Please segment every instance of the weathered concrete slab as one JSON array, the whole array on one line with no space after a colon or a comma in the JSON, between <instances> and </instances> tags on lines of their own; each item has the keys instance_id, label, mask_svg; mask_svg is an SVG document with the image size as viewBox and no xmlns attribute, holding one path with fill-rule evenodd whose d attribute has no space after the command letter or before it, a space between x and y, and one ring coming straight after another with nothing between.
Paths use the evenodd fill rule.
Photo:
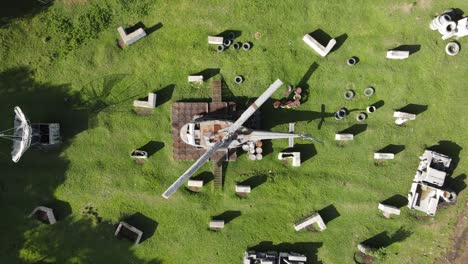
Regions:
<instances>
[{"instance_id":1,"label":"weathered concrete slab","mask_svg":"<svg viewBox=\"0 0 468 264\"><path fill-rule=\"evenodd\" d=\"M326 229L326 226L322 218L319 213L316 213L302 220L297 224L296 223L294 227L296 231L298 231L303 229L315 223L317 224L321 232L322 231Z\"/></svg>"},{"instance_id":2,"label":"weathered concrete slab","mask_svg":"<svg viewBox=\"0 0 468 264\"><path fill-rule=\"evenodd\" d=\"M324 46L321 44L309 34L307 34L303 37L303 41L321 56L324 57L328 54L335 45L336 44L336 40L335 39L331 39L326 46Z\"/></svg>"}]
</instances>

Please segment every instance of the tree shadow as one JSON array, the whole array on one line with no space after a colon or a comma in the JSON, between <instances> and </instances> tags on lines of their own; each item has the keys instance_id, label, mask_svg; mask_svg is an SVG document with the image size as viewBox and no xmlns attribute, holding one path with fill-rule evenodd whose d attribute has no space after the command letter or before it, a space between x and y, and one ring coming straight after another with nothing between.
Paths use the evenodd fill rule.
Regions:
<instances>
[{"instance_id":1,"label":"tree shadow","mask_svg":"<svg viewBox=\"0 0 468 264\"><path fill-rule=\"evenodd\" d=\"M339 132L341 134L352 134L355 136L356 136L367 130L367 124L355 124L350 127L346 129Z\"/></svg>"},{"instance_id":2,"label":"tree shadow","mask_svg":"<svg viewBox=\"0 0 468 264\"><path fill-rule=\"evenodd\" d=\"M397 154L401 152L405 149L405 146L403 145L398 145L390 144L385 147L377 151L379 153L392 153L396 155Z\"/></svg>"},{"instance_id":3,"label":"tree shadow","mask_svg":"<svg viewBox=\"0 0 468 264\"><path fill-rule=\"evenodd\" d=\"M426 149L437 152L441 154L444 154L450 157L452 160L450 167L450 172L452 172L458 165L460 158L460 153L462 149L462 147L454 142L446 140L441 140L443 141L439 141L437 145L429 146L428 148L426 145Z\"/></svg>"},{"instance_id":4,"label":"tree shadow","mask_svg":"<svg viewBox=\"0 0 468 264\"><path fill-rule=\"evenodd\" d=\"M55 216L57 221L60 221L64 219L72 213L72 209L69 203L65 201L63 201L56 199L52 199L54 200L44 202L44 206L51 208L54 212L54 216Z\"/></svg>"},{"instance_id":5,"label":"tree shadow","mask_svg":"<svg viewBox=\"0 0 468 264\"><path fill-rule=\"evenodd\" d=\"M203 181L203 185L205 185L213 180L214 180L214 176L212 172L207 171L203 171L205 172L200 173L196 176L191 178L193 180L199 180Z\"/></svg>"},{"instance_id":6,"label":"tree shadow","mask_svg":"<svg viewBox=\"0 0 468 264\"><path fill-rule=\"evenodd\" d=\"M142 150L147 152L148 153L148 157L150 157L155 153L160 150L164 148L165 145L164 142L154 141L149 141L148 143L143 146L138 148L138 150Z\"/></svg>"},{"instance_id":7,"label":"tree shadow","mask_svg":"<svg viewBox=\"0 0 468 264\"><path fill-rule=\"evenodd\" d=\"M408 202L407 198L401 195L397 194L381 202L383 204L393 206L398 208L402 208L404 206L408 204Z\"/></svg>"},{"instance_id":8,"label":"tree shadow","mask_svg":"<svg viewBox=\"0 0 468 264\"><path fill-rule=\"evenodd\" d=\"M208 68L200 72L192 74L190 75L202 75L203 77L203 81L206 81L218 74L220 73L220 69L218 68Z\"/></svg>"},{"instance_id":9,"label":"tree shadow","mask_svg":"<svg viewBox=\"0 0 468 264\"><path fill-rule=\"evenodd\" d=\"M327 224L331 221L339 217L340 215L335 206L331 204L326 207L318 211L318 212L322 218L322 219L326 225Z\"/></svg>"},{"instance_id":10,"label":"tree shadow","mask_svg":"<svg viewBox=\"0 0 468 264\"><path fill-rule=\"evenodd\" d=\"M90 127L88 122L100 112L89 109L100 109L91 102L84 102L81 93L75 94L69 84L55 85L37 82L31 69L25 66L8 69L0 72L0 112L4 118L0 118L0 128L8 128L13 125L13 106L20 106L27 117L33 122L46 122L51 121L61 123L62 144L57 150L48 152L38 151L33 147L24 154L19 163L13 163L8 155L0 156L0 195L8 200L0 199L0 206L7 217L0 228L0 245L12 245L0 255L0 263L48 262L65 263L76 262L89 263L93 262L112 263L143 263L147 262L134 255L130 244L118 243L114 236L113 226L104 221L97 223L88 217L67 217L72 211L69 204L55 196L57 187L65 182L70 162L63 153L73 141L75 136ZM49 206L57 211L59 221L50 228L39 228L37 224L26 217L39 202ZM0 153L9 153L11 146L10 141L0 145ZM26 250L33 254L25 257L21 250ZM149 263L161 263L158 259ZM8 202L14 199L15 205ZM73 208L75 212L81 210Z\"/></svg>"},{"instance_id":11,"label":"tree shadow","mask_svg":"<svg viewBox=\"0 0 468 264\"><path fill-rule=\"evenodd\" d=\"M397 111L414 114L417 115L422 113L427 110L428 106L427 105L409 104L405 106L397 110Z\"/></svg>"},{"instance_id":12,"label":"tree shadow","mask_svg":"<svg viewBox=\"0 0 468 264\"><path fill-rule=\"evenodd\" d=\"M125 32L131 33L141 28L145 31L146 35L148 36L155 32L164 26L163 25L161 22L160 22L150 27L147 27L142 21L139 22L132 26L128 27L125 28Z\"/></svg>"},{"instance_id":13,"label":"tree shadow","mask_svg":"<svg viewBox=\"0 0 468 264\"><path fill-rule=\"evenodd\" d=\"M419 45L401 45L391 50L400 51L409 51L409 53L410 55L415 53L419 51L421 47L421 45L417 44Z\"/></svg>"},{"instance_id":14,"label":"tree shadow","mask_svg":"<svg viewBox=\"0 0 468 264\"><path fill-rule=\"evenodd\" d=\"M123 218L123 221L135 227L143 232L142 239L141 237L140 243L141 243L153 236L159 224L158 222L138 212Z\"/></svg>"},{"instance_id":15,"label":"tree shadow","mask_svg":"<svg viewBox=\"0 0 468 264\"><path fill-rule=\"evenodd\" d=\"M54 0L40 0L42 1L34 0L17 0L13 2L11 1L0 1L0 27L6 26L13 20L19 18L30 18L42 12L47 10L49 7L53 5Z\"/></svg>"},{"instance_id":16,"label":"tree shadow","mask_svg":"<svg viewBox=\"0 0 468 264\"><path fill-rule=\"evenodd\" d=\"M238 182L239 186L240 185L250 186L252 190L256 188L261 185L267 181L267 176L265 175L255 175L257 176L253 176L241 182Z\"/></svg>"},{"instance_id":17,"label":"tree shadow","mask_svg":"<svg viewBox=\"0 0 468 264\"><path fill-rule=\"evenodd\" d=\"M157 105L162 105L167 102L171 100L175 86L174 84L171 84L167 86L154 92L155 93L157 94Z\"/></svg>"},{"instance_id":18,"label":"tree shadow","mask_svg":"<svg viewBox=\"0 0 468 264\"><path fill-rule=\"evenodd\" d=\"M241 36L242 35L242 31L238 30L234 30L228 29L216 35L216 36L225 38L225 39L230 37L230 36L232 33L234 37L231 39L235 39Z\"/></svg>"},{"instance_id":19,"label":"tree shadow","mask_svg":"<svg viewBox=\"0 0 468 264\"><path fill-rule=\"evenodd\" d=\"M285 243L281 243L275 246L272 241L263 241L258 244L254 246L248 248L248 250L253 250L257 252L266 252L270 251L292 253L297 253L305 255L307 258L307 263L315 263L319 264L323 262L318 260L318 255L317 257L318 249L324 244L321 242L299 242Z\"/></svg>"},{"instance_id":20,"label":"tree shadow","mask_svg":"<svg viewBox=\"0 0 468 264\"><path fill-rule=\"evenodd\" d=\"M236 211L228 210L219 215L215 216L212 217L213 220L223 220L225 224L227 224L233 220L241 215L241 213L240 211Z\"/></svg>"},{"instance_id":21,"label":"tree shadow","mask_svg":"<svg viewBox=\"0 0 468 264\"><path fill-rule=\"evenodd\" d=\"M325 120L324 118L325 118L324 114L325 116L326 106L323 104L321 104L320 120L318 126L318 130L320 130Z\"/></svg>"},{"instance_id":22,"label":"tree shadow","mask_svg":"<svg viewBox=\"0 0 468 264\"><path fill-rule=\"evenodd\" d=\"M382 232L362 242L361 244L368 246L375 249L378 249L387 247L394 243L401 242L411 236L413 232L408 230L403 227L400 227L394 234L390 235L389 236L387 231Z\"/></svg>"},{"instance_id":23,"label":"tree shadow","mask_svg":"<svg viewBox=\"0 0 468 264\"><path fill-rule=\"evenodd\" d=\"M306 103L308 101L310 92L308 81L309 81L312 75L317 69L319 65L315 62L311 64L309 68L304 75L298 84L298 86L302 88L302 92L301 94L302 98L301 99L302 103Z\"/></svg>"}]
</instances>

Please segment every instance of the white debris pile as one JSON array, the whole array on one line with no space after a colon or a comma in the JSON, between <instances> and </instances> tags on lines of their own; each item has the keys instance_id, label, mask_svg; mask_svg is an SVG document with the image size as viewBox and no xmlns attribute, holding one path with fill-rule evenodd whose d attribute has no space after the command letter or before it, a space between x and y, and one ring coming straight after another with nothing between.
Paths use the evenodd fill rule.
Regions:
<instances>
[{"instance_id":1,"label":"white debris pile","mask_svg":"<svg viewBox=\"0 0 468 264\"><path fill-rule=\"evenodd\" d=\"M442 154L427 149L420 158L420 163L409 192L408 197L408 208L424 212L431 216L435 215L440 198L442 198L445 202L452 203L456 201L456 193L443 187L447 173L450 167L451 158Z\"/></svg>"},{"instance_id":2,"label":"white debris pile","mask_svg":"<svg viewBox=\"0 0 468 264\"><path fill-rule=\"evenodd\" d=\"M262 252L248 251L244 254L243 260L243 264L272 263L270 264L276 263L301 264L305 264L307 261L307 257L303 255L296 253L290 253L269 251L265 253Z\"/></svg>"},{"instance_id":3,"label":"white debris pile","mask_svg":"<svg viewBox=\"0 0 468 264\"><path fill-rule=\"evenodd\" d=\"M457 15L454 9L448 9L442 14L432 19L429 25L430 29L435 31L436 29L442 35L442 39L445 40L455 36L455 37L460 38L468 35L468 17L464 17L457 20Z\"/></svg>"}]
</instances>

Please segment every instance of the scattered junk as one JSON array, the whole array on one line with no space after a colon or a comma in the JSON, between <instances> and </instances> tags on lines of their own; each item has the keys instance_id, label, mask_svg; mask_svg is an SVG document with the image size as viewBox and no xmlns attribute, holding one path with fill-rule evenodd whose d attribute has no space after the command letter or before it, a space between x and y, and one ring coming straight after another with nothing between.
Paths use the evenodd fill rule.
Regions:
<instances>
[{"instance_id":1,"label":"scattered junk","mask_svg":"<svg viewBox=\"0 0 468 264\"><path fill-rule=\"evenodd\" d=\"M243 76L238 75L238 76L235 77L234 81L236 84L240 84L243 83L244 79Z\"/></svg>"},{"instance_id":2,"label":"scattered junk","mask_svg":"<svg viewBox=\"0 0 468 264\"><path fill-rule=\"evenodd\" d=\"M369 86L365 88L364 91L364 95L368 97L369 97L373 96L375 92L375 88L371 86Z\"/></svg>"},{"instance_id":3,"label":"scattered junk","mask_svg":"<svg viewBox=\"0 0 468 264\"><path fill-rule=\"evenodd\" d=\"M246 198L250 193L251 192L251 188L250 186L242 185L236 185L235 187L235 191L238 196L242 198Z\"/></svg>"},{"instance_id":4,"label":"scattered junk","mask_svg":"<svg viewBox=\"0 0 468 264\"><path fill-rule=\"evenodd\" d=\"M143 232L137 228L121 220L114 234L118 239L126 238L128 240L135 243L133 244L135 245L139 244L143 234Z\"/></svg>"},{"instance_id":5,"label":"scattered junk","mask_svg":"<svg viewBox=\"0 0 468 264\"><path fill-rule=\"evenodd\" d=\"M203 186L203 180L190 180L187 182L187 186L190 191L195 192L200 192Z\"/></svg>"},{"instance_id":6,"label":"scattered junk","mask_svg":"<svg viewBox=\"0 0 468 264\"><path fill-rule=\"evenodd\" d=\"M290 253L269 251L265 253L261 252L250 251L246 251L243 258L243 264L305 264L307 261L307 256L296 253Z\"/></svg>"},{"instance_id":7,"label":"scattered junk","mask_svg":"<svg viewBox=\"0 0 468 264\"><path fill-rule=\"evenodd\" d=\"M382 211L384 217L386 218L390 218L392 214L393 215L400 215L400 209L399 209L395 207L379 203L378 208L381 212Z\"/></svg>"},{"instance_id":8,"label":"scattered junk","mask_svg":"<svg viewBox=\"0 0 468 264\"><path fill-rule=\"evenodd\" d=\"M203 83L204 80L203 75L189 75L188 78L188 82L191 83L195 82L198 83Z\"/></svg>"},{"instance_id":9,"label":"scattered junk","mask_svg":"<svg viewBox=\"0 0 468 264\"><path fill-rule=\"evenodd\" d=\"M39 206L35 208L28 217L30 218L34 216L34 217L42 222L46 223L51 225L57 223L56 218L53 212L53 209L43 206Z\"/></svg>"},{"instance_id":10,"label":"scattered junk","mask_svg":"<svg viewBox=\"0 0 468 264\"><path fill-rule=\"evenodd\" d=\"M125 31L123 27L120 27L117 29L120 35L122 41L124 45L122 45L120 44L120 40L119 42L119 46L123 48L123 46L126 45L130 45L134 43L140 39L146 36L146 33L143 28L139 28L132 32L128 34Z\"/></svg>"},{"instance_id":11,"label":"scattered junk","mask_svg":"<svg viewBox=\"0 0 468 264\"><path fill-rule=\"evenodd\" d=\"M298 231L308 227L310 227L315 224L318 228L319 231L324 231L326 228L326 226L322 218L319 213L316 213L302 220L298 223L294 225L295 230Z\"/></svg>"},{"instance_id":12,"label":"scattered junk","mask_svg":"<svg viewBox=\"0 0 468 264\"><path fill-rule=\"evenodd\" d=\"M348 59L347 60L347 65L349 66L353 66L357 64L357 62L358 62L356 57L352 57Z\"/></svg>"},{"instance_id":13,"label":"scattered junk","mask_svg":"<svg viewBox=\"0 0 468 264\"><path fill-rule=\"evenodd\" d=\"M213 36L208 36L208 42L209 44L218 45L223 45L224 41L224 38L223 37Z\"/></svg>"},{"instance_id":14,"label":"scattered junk","mask_svg":"<svg viewBox=\"0 0 468 264\"><path fill-rule=\"evenodd\" d=\"M448 9L438 16L432 19L429 25L430 29L435 31L436 30L442 35L442 39L445 40L455 36L456 37L460 38L468 35L468 17L462 17L456 13L454 9Z\"/></svg>"},{"instance_id":15,"label":"scattered junk","mask_svg":"<svg viewBox=\"0 0 468 264\"><path fill-rule=\"evenodd\" d=\"M156 107L156 103L157 95L154 93L150 93L149 92L147 101L136 100L135 99L133 103L134 107L147 108L148 108L152 109Z\"/></svg>"},{"instance_id":16,"label":"scattered junk","mask_svg":"<svg viewBox=\"0 0 468 264\"><path fill-rule=\"evenodd\" d=\"M415 114L407 113L403 112L395 111L393 115L394 118L398 118L395 121L396 124L398 125L402 125L408 121L410 120L414 120L416 119L416 115Z\"/></svg>"},{"instance_id":17,"label":"scattered junk","mask_svg":"<svg viewBox=\"0 0 468 264\"><path fill-rule=\"evenodd\" d=\"M347 116L349 113L347 109L343 107L344 108L339 109L336 113L335 111L335 115L334 115L336 120L340 120Z\"/></svg>"},{"instance_id":18,"label":"scattered junk","mask_svg":"<svg viewBox=\"0 0 468 264\"><path fill-rule=\"evenodd\" d=\"M11 153L12 159L13 162L17 163L25 152L30 146L35 146L44 149L54 148L61 143L60 128L60 123L31 123L17 105L14 109L15 114L14 127L0 132L0 138L8 139L13 141L13 145ZM6 134L6 132L10 132L10 134Z\"/></svg>"},{"instance_id":19,"label":"scattered junk","mask_svg":"<svg viewBox=\"0 0 468 264\"><path fill-rule=\"evenodd\" d=\"M262 141L259 141L255 142L249 142L246 144L242 145L242 149L247 152L249 153L248 158L253 161L256 160L262 160L263 158L263 152L262 145L263 145Z\"/></svg>"},{"instance_id":20,"label":"scattered junk","mask_svg":"<svg viewBox=\"0 0 468 264\"><path fill-rule=\"evenodd\" d=\"M350 90L346 90L344 93L344 98L348 100L350 100L354 98L355 94L355 92L353 90L349 89Z\"/></svg>"},{"instance_id":21,"label":"scattered junk","mask_svg":"<svg viewBox=\"0 0 468 264\"><path fill-rule=\"evenodd\" d=\"M278 159L281 160L288 160L288 159L292 160L292 166L295 167L300 167L301 165L301 163L300 152L280 152L278 155Z\"/></svg>"},{"instance_id":22,"label":"scattered junk","mask_svg":"<svg viewBox=\"0 0 468 264\"><path fill-rule=\"evenodd\" d=\"M148 153L146 151L140 150L135 150L130 153L131 158L135 159L135 162L141 164L145 162L148 157Z\"/></svg>"},{"instance_id":23,"label":"scattered junk","mask_svg":"<svg viewBox=\"0 0 468 264\"><path fill-rule=\"evenodd\" d=\"M454 56L458 54L460 50L460 44L454 41L453 41L451 42L450 42L446 45L445 50L446 53L451 56Z\"/></svg>"},{"instance_id":24,"label":"scattered junk","mask_svg":"<svg viewBox=\"0 0 468 264\"><path fill-rule=\"evenodd\" d=\"M283 97L280 101L276 101L272 104L274 108L285 108L290 109L295 108L301 105L300 101L302 97L301 95L302 91L302 87L297 87L293 89L293 85L288 85L286 90L284 94L284 99ZM292 100L290 98L293 93Z\"/></svg>"},{"instance_id":25,"label":"scattered junk","mask_svg":"<svg viewBox=\"0 0 468 264\"><path fill-rule=\"evenodd\" d=\"M386 58L391 59L396 59L400 60L407 59L409 57L410 53L410 51L398 50L388 50L387 53Z\"/></svg>"},{"instance_id":26,"label":"scattered junk","mask_svg":"<svg viewBox=\"0 0 468 264\"><path fill-rule=\"evenodd\" d=\"M305 34L302 40L321 56L324 57L330 52L337 42L335 39L331 39L326 46L324 46L321 44L309 34Z\"/></svg>"},{"instance_id":27,"label":"scattered junk","mask_svg":"<svg viewBox=\"0 0 468 264\"><path fill-rule=\"evenodd\" d=\"M409 193L408 196L408 208L424 212L431 216L435 215L440 197L445 202L450 203L454 203L457 197L456 193L444 187L445 179L449 170L452 159L445 155L429 150L425 150L423 154L420 158L420 162Z\"/></svg>"},{"instance_id":28,"label":"scattered junk","mask_svg":"<svg viewBox=\"0 0 468 264\"><path fill-rule=\"evenodd\" d=\"M211 220L209 223L209 230L214 231L219 231L224 228L225 223L224 220Z\"/></svg>"},{"instance_id":29,"label":"scattered junk","mask_svg":"<svg viewBox=\"0 0 468 264\"><path fill-rule=\"evenodd\" d=\"M367 113L374 113L377 109L375 106L371 105L372 106L368 106L366 109Z\"/></svg>"},{"instance_id":30,"label":"scattered junk","mask_svg":"<svg viewBox=\"0 0 468 264\"><path fill-rule=\"evenodd\" d=\"M378 159L385 160L394 159L395 155L394 153L374 153L374 159Z\"/></svg>"},{"instance_id":31,"label":"scattered junk","mask_svg":"<svg viewBox=\"0 0 468 264\"><path fill-rule=\"evenodd\" d=\"M352 140L354 139L354 135L352 134L347 134L341 133L343 134L335 134L335 140L340 141L347 141Z\"/></svg>"},{"instance_id":32,"label":"scattered junk","mask_svg":"<svg viewBox=\"0 0 468 264\"><path fill-rule=\"evenodd\" d=\"M356 115L356 119L358 122L362 122L366 120L367 118L367 114L365 112L361 112Z\"/></svg>"},{"instance_id":33,"label":"scattered junk","mask_svg":"<svg viewBox=\"0 0 468 264\"><path fill-rule=\"evenodd\" d=\"M200 114L193 116L192 120L180 127L179 134L182 143L196 147L196 150L201 150L205 151L195 162L192 166L185 171L162 195L166 200L174 193L204 164L213 156L218 152L227 151L230 149L234 149L243 145L263 140L278 139L301 138L315 141L321 143L321 142L310 135L306 134L288 133L283 133L266 131L250 129L243 126L271 96L280 88L283 83L278 79L258 98L244 111L236 121L222 120L209 118L205 118ZM198 104L205 107L205 104ZM193 107L197 105L192 103ZM186 116L188 112L184 112ZM207 111L201 111L206 113Z\"/></svg>"}]
</instances>

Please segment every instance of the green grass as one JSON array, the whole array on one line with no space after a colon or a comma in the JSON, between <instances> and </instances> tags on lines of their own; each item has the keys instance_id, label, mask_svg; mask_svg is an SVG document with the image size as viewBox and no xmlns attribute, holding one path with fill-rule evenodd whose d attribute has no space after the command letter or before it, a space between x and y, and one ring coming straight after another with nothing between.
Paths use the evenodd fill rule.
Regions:
<instances>
[{"instance_id":1,"label":"green grass","mask_svg":"<svg viewBox=\"0 0 468 264\"><path fill-rule=\"evenodd\" d=\"M33 122L60 121L65 141L60 151L47 152L30 149L17 165L9 161L10 142L1 140L0 205L4 214L0 223L0 263L133 263L239 263L246 248L257 246L264 249L287 249L308 255L311 263L352 263L357 244L382 232L387 232L396 241L384 249L380 263L430 263L451 248L450 239L457 218L467 200L466 190L462 191L455 206L439 210L433 219L419 220L404 206L401 215L390 220L382 218L377 209L377 203L397 194L406 196L423 150L444 140L455 143L441 149L460 160L453 174L456 190L466 185L468 131L466 95L468 47L466 39L459 39L462 49L458 56L448 57L443 50L447 42L427 27L432 16L448 7L457 7L468 13L468 3L463 1L257 1L189 1L72 0L55 2L48 10L29 18L16 19L0 28L0 128L11 127L13 106L19 105ZM286 166L276 159L278 152L287 147L287 140L272 141L273 152L257 162L250 162L244 154L226 167L224 191L213 190L211 183L195 196L181 189L167 201L160 195L192 162L172 160L171 119L171 104L177 100L210 99L209 81L198 87L187 83L187 75L209 68L219 68L228 85L234 101L245 103L258 96L278 77L286 83L298 84L314 62L318 66L309 79L309 100L296 110L274 110L269 101L262 108L264 127L276 131L287 131L287 122L297 120L296 131L309 133L324 141L324 145L298 141L307 152L317 152L299 168ZM158 222L154 235L137 247L113 237L113 225L123 217L138 212ZM334 134L355 124L354 113L339 123L329 116L342 106L352 109L361 109L381 99L386 104L366 121L367 129L353 141L340 146L334 140ZM340 48L325 58L320 57L302 42L302 35L320 28L334 38L346 33L348 37ZM172 85L175 87L171 99L156 108L152 116L140 117L132 113L131 98ZM26 217L35 206L57 200L68 202L73 212L53 226L42 225ZM295 232L292 223L332 204L341 215L329 223L325 232ZM238 41L252 41L255 47L249 52L227 51L221 54L207 44L206 38L230 29L242 31ZM117 49L117 26L134 24L141 21L148 27L162 22L163 27L125 50ZM428 109L404 127L393 124L392 112L410 103L427 105ZM150 141L163 142L165 146L141 166L129 159L129 152ZM247 199L241 200L234 195L234 183L259 175L266 177L266 182L254 189ZM371 154L389 144L405 145L405 150L383 166L375 166ZM208 232L207 227L209 219L228 210L241 211L240 215L218 233ZM422 48L405 61L385 60L386 50L405 44L419 44ZM345 87L353 87L358 95L351 102L342 98ZM363 98L362 91L368 84L376 87L376 94L370 99ZM102 223L84 212L86 205L96 208ZM360 63L351 69L345 62L349 56L359 56ZM245 82L238 86L233 84L234 75L245 76ZM320 115L322 103L327 114L321 126ZM99 112L103 103L118 104ZM90 96L91 87L96 87L98 98ZM198 172L211 171L211 162ZM110 88L110 96L104 96L104 88ZM261 39L253 38L256 31L261 33ZM108 83L123 76L114 86ZM272 97L281 98L280 90ZM126 83L130 88L121 94Z\"/></svg>"}]
</instances>

